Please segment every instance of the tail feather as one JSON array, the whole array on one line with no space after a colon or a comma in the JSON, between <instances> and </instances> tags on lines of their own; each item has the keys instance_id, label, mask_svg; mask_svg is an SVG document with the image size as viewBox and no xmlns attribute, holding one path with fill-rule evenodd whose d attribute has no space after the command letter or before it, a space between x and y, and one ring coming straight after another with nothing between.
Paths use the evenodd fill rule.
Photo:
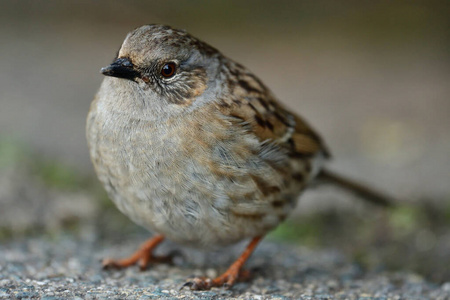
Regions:
<instances>
[{"instance_id":1,"label":"tail feather","mask_svg":"<svg viewBox=\"0 0 450 300\"><path fill-rule=\"evenodd\" d=\"M323 183L335 185L344 189L374 204L385 207L393 207L395 201L390 197L372 189L362 184L334 173L328 170L322 170L319 174L316 179L319 183Z\"/></svg>"}]
</instances>

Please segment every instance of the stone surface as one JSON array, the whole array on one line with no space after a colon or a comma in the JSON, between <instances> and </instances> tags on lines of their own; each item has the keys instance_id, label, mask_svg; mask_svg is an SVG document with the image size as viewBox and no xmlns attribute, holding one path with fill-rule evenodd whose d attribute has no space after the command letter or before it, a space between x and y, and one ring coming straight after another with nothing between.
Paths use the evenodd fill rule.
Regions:
<instances>
[{"instance_id":1,"label":"stone surface","mask_svg":"<svg viewBox=\"0 0 450 300\"><path fill-rule=\"evenodd\" d=\"M4 243L0 247L0 299L187 299L380 299L450 299L450 282L440 285L431 283L414 274L406 273L391 273L382 271L366 272L338 252L331 250L314 251L291 245L278 245L268 241L263 242L248 263L248 268L253 270L253 279L248 282L239 283L229 290L215 288L209 291L191 291L187 289L180 289L186 279L194 275L215 275L226 268L226 264L237 250L225 251L205 255L191 251L176 259L174 265L156 265L143 272L138 271L137 267L120 270L103 271L100 266L101 257L124 255L134 250L143 237L123 240L119 245L108 242L96 242L91 238L79 238L72 236L60 236L51 238L42 237ZM168 250L167 246L160 251Z\"/></svg>"}]
</instances>

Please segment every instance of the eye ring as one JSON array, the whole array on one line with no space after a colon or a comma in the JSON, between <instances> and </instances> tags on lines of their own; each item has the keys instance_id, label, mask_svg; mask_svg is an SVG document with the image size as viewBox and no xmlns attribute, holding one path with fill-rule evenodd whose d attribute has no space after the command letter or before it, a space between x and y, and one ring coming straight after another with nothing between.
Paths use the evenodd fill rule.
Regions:
<instances>
[{"instance_id":1,"label":"eye ring","mask_svg":"<svg viewBox=\"0 0 450 300\"><path fill-rule=\"evenodd\" d=\"M165 63L161 69L160 73L162 77L166 78L170 78L174 76L176 72L177 65L173 62L167 62L169 63Z\"/></svg>"}]
</instances>

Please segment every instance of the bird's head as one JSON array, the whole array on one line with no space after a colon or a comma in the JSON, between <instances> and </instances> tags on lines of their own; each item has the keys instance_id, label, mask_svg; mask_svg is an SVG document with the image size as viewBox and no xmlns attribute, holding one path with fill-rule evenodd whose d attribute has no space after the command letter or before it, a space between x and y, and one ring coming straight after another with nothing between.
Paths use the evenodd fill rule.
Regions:
<instances>
[{"instance_id":1,"label":"bird's head","mask_svg":"<svg viewBox=\"0 0 450 300\"><path fill-rule=\"evenodd\" d=\"M113 63L101 69L101 73L110 77L115 77L114 82L109 85L125 90L130 89L135 91L131 93L137 97L136 101L144 101L148 105L167 105L190 106L207 91L211 92L215 87L216 79L223 56L217 50L182 30L177 30L167 26L159 25L145 25L134 30L127 35Z\"/></svg>"}]
</instances>

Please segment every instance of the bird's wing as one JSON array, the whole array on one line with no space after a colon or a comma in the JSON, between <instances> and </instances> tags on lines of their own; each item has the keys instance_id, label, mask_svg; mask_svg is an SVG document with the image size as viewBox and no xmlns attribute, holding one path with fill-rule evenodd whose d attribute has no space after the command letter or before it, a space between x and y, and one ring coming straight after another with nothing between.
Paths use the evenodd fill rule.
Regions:
<instances>
[{"instance_id":1,"label":"bird's wing","mask_svg":"<svg viewBox=\"0 0 450 300\"><path fill-rule=\"evenodd\" d=\"M286 150L289 156L301 158L311 158L319 154L326 158L330 156L329 151L322 140L305 121L295 114L285 109L259 79L239 64L235 64L233 69L238 69L231 73L236 80L230 82L231 90L228 94L233 96L219 100L218 105L219 110L224 114L242 120L242 123L250 127L252 132L261 142L266 141L273 143Z\"/></svg>"}]
</instances>

